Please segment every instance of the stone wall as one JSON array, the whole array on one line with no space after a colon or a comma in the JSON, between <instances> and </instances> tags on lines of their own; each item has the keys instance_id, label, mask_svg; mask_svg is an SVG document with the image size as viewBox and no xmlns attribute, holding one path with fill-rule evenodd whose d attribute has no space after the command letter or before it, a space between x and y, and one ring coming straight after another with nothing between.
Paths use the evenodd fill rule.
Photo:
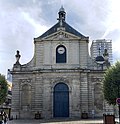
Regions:
<instances>
[{"instance_id":1,"label":"stone wall","mask_svg":"<svg viewBox=\"0 0 120 124\"><path fill-rule=\"evenodd\" d=\"M101 83L101 78L100 73L96 74L92 73L89 71L71 70L54 70L50 71L50 72L46 70L45 72L39 71L28 73L24 73L22 72L13 74L13 90L12 109L12 114L15 118L16 114L18 118L34 118L35 114L35 113L39 111L41 113L41 117L46 118L52 118L53 116L53 99L54 87L57 83L62 82L68 85L69 89L69 116L72 117L81 117L82 112L87 112L90 118L91 116L91 111L94 109L96 113L96 116L101 116L102 111L102 107L103 101L101 101L101 89L100 87ZM23 107L22 108L21 99L21 88L23 84L27 84L31 86L31 102L30 104Z\"/></svg>"}]
</instances>

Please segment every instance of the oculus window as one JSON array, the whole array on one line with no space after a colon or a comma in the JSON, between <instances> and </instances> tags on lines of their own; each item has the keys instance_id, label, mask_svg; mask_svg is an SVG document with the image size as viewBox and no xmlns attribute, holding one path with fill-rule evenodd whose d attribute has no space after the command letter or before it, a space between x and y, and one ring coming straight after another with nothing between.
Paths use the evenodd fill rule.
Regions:
<instances>
[{"instance_id":1,"label":"oculus window","mask_svg":"<svg viewBox=\"0 0 120 124\"><path fill-rule=\"evenodd\" d=\"M56 49L56 63L66 63L66 47L62 45L59 45Z\"/></svg>"}]
</instances>

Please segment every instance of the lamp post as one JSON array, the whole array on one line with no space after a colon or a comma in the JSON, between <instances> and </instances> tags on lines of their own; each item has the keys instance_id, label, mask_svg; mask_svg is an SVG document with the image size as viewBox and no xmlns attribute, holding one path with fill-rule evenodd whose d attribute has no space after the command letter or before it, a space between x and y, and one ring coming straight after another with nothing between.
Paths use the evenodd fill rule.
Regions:
<instances>
[{"instance_id":1,"label":"lamp post","mask_svg":"<svg viewBox=\"0 0 120 124\"><path fill-rule=\"evenodd\" d=\"M118 105L119 115L119 124L120 124L120 90L119 92L120 88L120 81L117 81L116 85L118 89L117 88L118 92L118 99L117 97L116 101Z\"/></svg>"},{"instance_id":2,"label":"lamp post","mask_svg":"<svg viewBox=\"0 0 120 124\"><path fill-rule=\"evenodd\" d=\"M120 91L119 93L120 88L120 84L118 82L118 94L119 102L118 100L119 105L118 103L119 113L119 124L120 124Z\"/></svg>"},{"instance_id":3,"label":"lamp post","mask_svg":"<svg viewBox=\"0 0 120 124\"><path fill-rule=\"evenodd\" d=\"M120 124L120 104L118 105L119 109L119 124Z\"/></svg>"}]
</instances>

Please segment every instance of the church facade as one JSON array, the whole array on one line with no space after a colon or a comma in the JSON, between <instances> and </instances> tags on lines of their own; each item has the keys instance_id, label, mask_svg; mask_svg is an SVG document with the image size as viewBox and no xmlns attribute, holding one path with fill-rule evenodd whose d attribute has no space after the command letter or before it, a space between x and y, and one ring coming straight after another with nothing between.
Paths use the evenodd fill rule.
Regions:
<instances>
[{"instance_id":1,"label":"church facade","mask_svg":"<svg viewBox=\"0 0 120 124\"><path fill-rule=\"evenodd\" d=\"M57 23L42 35L34 39L34 47L35 45L34 55L32 59L29 63L22 65L19 63L20 55L19 51L17 51L16 59L17 59L16 63L13 65L13 69L11 71L12 76L13 80L12 99L12 107L11 114L15 119L16 115L19 118L35 118L35 113L40 113L40 117L43 118L66 117L72 118L77 117L81 118L83 113L87 113L87 117L92 117L92 113L96 117L101 117L105 108L103 100L102 87L102 81L104 72L104 68L97 68L94 63L91 59L88 52L89 38L83 35L70 26L65 20L66 13L63 7L61 7L58 14L59 15Z\"/></svg>"}]
</instances>

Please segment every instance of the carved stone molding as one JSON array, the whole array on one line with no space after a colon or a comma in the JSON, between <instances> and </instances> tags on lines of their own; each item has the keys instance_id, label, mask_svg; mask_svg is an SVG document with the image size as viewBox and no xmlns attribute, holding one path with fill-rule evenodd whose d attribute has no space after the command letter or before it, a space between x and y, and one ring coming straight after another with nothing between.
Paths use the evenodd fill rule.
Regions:
<instances>
[{"instance_id":1,"label":"carved stone molding","mask_svg":"<svg viewBox=\"0 0 120 124\"><path fill-rule=\"evenodd\" d=\"M20 79L19 81L21 85L27 84L31 85L31 80L33 79Z\"/></svg>"},{"instance_id":2,"label":"carved stone molding","mask_svg":"<svg viewBox=\"0 0 120 124\"><path fill-rule=\"evenodd\" d=\"M102 82L103 78L96 77L92 77L91 80L93 82Z\"/></svg>"}]
</instances>

